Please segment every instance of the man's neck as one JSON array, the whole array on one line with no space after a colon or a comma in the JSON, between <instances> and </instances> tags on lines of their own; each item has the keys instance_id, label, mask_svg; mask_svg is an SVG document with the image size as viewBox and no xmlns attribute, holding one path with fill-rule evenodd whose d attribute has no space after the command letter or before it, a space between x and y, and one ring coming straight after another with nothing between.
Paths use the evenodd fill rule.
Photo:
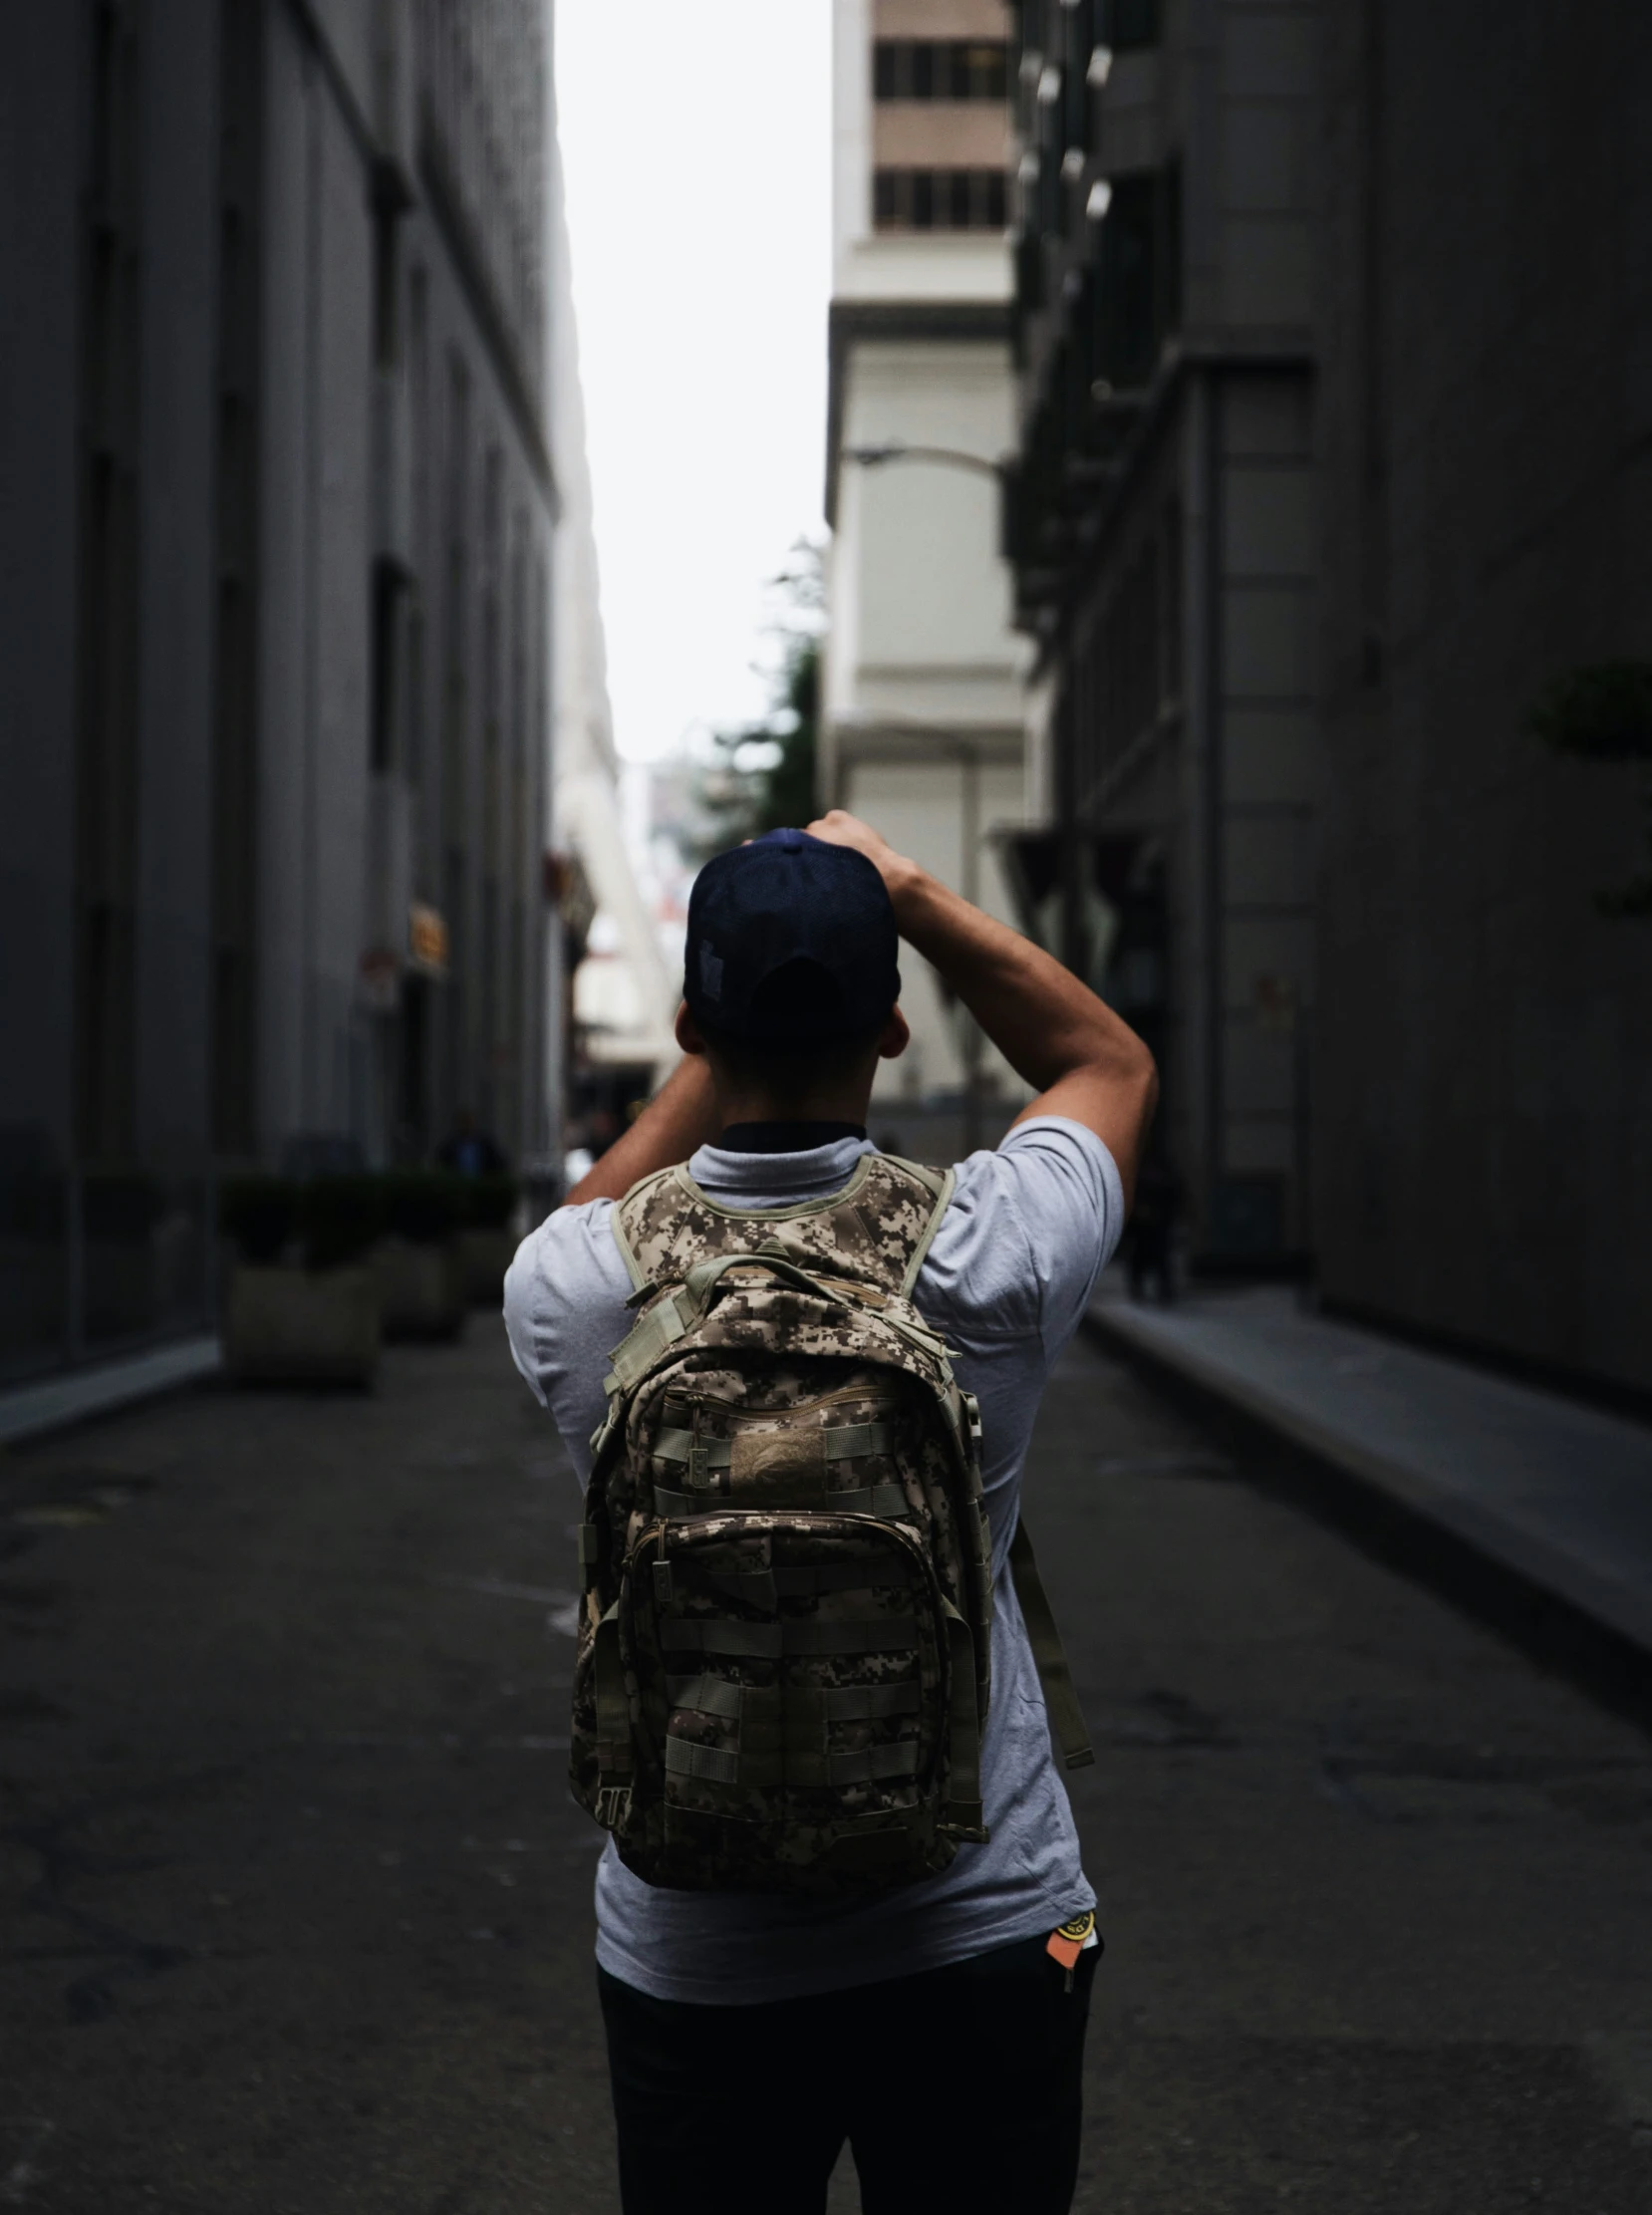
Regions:
<instances>
[{"instance_id":1,"label":"man's neck","mask_svg":"<svg viewBox=\"0 0 1652 2215\"><path fill-rule=\"evenodd\" d=\"M847 1140L865 1140L865 1125L831 1118L771 1118L735 1121L725 1127L715 1142L719 1149L735 1153L776 1154L801 1152Z\"/></svg>"}]
</instances>

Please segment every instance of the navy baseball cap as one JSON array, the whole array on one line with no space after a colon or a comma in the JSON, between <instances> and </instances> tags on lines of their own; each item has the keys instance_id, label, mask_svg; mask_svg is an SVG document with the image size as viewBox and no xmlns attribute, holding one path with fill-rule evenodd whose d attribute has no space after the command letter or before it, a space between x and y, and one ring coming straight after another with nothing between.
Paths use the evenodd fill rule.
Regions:
<instances>
[{"instance_id":1,"label":"navy baseball cap","mask_svg":"<svg viewBox=\"0 0 1652 2215\"><path fill-rule=\"evenodd\" d=\"M716 1036L754 1044L824 1044L864 1035L881 1025L899 997L898 934L889 895L877 867L859 851L823 841L797 829L780 829L716 857L702 868L691 887L687 930L685 999L697 1024Z\"/></svg>"}]
</instances>

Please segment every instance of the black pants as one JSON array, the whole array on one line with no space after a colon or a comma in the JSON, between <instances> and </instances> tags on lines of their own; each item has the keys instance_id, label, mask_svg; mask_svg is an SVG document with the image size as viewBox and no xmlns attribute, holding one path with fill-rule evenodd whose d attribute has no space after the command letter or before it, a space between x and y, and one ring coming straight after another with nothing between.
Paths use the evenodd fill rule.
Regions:
<instances>
[{"instance_id":1,"label":"black pants","mask_svg":"<svg viewBox=\"0 0 1652 2215\"><path fill-rule=\"evenodd\" d=\"M1078 2171L1083 2041L1099 1947L1081 1954L1068 1992L1065 1973L1038 1936L932 1972L815 1997L744 2007L665 2003L598 1971L617 2116L623 2215L822 2215L828 2180L845 2138L852 2146L866 2215L1067 2215Z\"/></svg>"}]
</instances>

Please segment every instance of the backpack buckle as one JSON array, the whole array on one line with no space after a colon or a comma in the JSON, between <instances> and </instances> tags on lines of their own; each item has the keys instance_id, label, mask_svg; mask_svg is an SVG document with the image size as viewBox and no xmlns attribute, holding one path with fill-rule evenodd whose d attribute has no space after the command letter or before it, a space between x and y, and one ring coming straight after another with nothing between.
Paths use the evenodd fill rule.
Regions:
<instances>
[{"instance_id":1,"label":"backpack buckle","mask_svg":"<svg viewBox=\"0 0 1652 2215\"><path fill-rule=\"evenodd\" d=\"M621 1829L629 1817L632 1795L630 1786L608 1786L598 1790L593 1810L594 1816L599 1825L611 1831Z\"/></svg>"}]
</instances>

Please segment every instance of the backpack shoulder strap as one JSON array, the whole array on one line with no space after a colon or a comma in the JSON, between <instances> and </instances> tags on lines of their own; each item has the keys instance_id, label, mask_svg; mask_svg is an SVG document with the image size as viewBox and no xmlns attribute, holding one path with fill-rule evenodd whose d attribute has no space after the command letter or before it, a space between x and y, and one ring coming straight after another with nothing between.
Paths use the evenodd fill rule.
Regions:
<instances>
[{"instance_id":1,"label":"backpack shoulder strap","mask_svg":"<svg viewBox=\"0 0 1652 2215\"><path fill-rule=\"evenodd\" d=\"M637 1246L651 1216L657 1212L661 1188L678 1176L675 1166L654 1173L635 1184L611 1209L610 1224L614 1240L628 1272L634 1291L641 1290L651 1279L637 1252Z\"/></svg>"},{"instance_id":2,"label":"backpack shoulder strap","mask_svg":"<svg viewBox=\"0 0 1652 2215\"><path fill-rule=\"evenodd\" d=\"M1095 1757L1055 1621L1037 1567L1025 1522L1019 1519L1008 1555L1014 1583L1044 1695L1048 1718L1068 1771L1093 1764Z\"/></svg>"},{"instance_id":3,"label":"backpack shoulder strap","mask_svg":"<svg viewBox=\"0 0 1652 2215\"><path fill-rule=\"evenodd\" d=\"M897 1169L908 1173L932 1196L933 1206L910 1256L900 1288L901 1297L910 1297L946 1211L954 1196L958 1176L953 1168L938 1169L892 1155L881 1157Z\"/></svg>"},{"instance_id":4,"label":"backpack shoulder strap","mask_svg":"<svg viewBox=\"0 0 1652 2215\"><path fill-rule=\"evenodd\" d=\"M788 1251L848 1275L889 1294L908 1298L954 1189L953 1173L924 1167L876 1151L862 1156L855 1175L840 1193L795 1212L776 1229Z\"/></svg>"},{"instance_id":5,"label":"backpack shoulder strap","mask_svg":"<svg viewBox=\"0 0 1652 2215\"><path fill-rule=\"evenodd\" d=\"M640 1181L612 1208L612 1233L636 1292L649 1285L683 1281L697 1262L729 1251L748 1250L766 1240L777 1240L789 1257L807 1266L822 1264L909 1297L956 1185L955 1173L869 1151L840 1193L763 1210L731 1209L709 1199L689 1178L686 1165L672 1166Z\"/></svg>"}]
</instances>

